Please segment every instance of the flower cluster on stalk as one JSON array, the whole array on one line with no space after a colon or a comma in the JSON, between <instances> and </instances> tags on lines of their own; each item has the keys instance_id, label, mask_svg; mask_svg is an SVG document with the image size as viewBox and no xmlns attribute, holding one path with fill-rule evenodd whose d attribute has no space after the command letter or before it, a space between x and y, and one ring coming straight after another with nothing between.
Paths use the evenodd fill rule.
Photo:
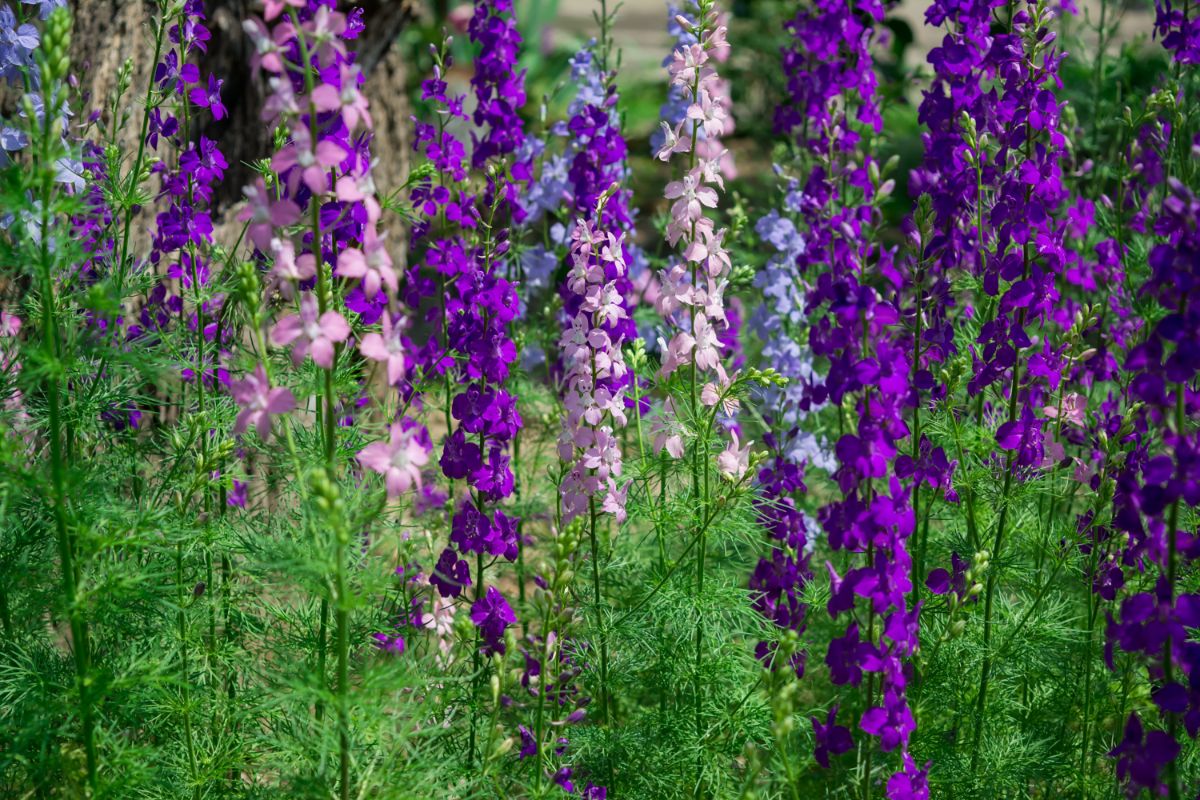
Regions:
<instances>
[{"instance_id":1,"label":"flower cluster on stalk","mask_svg":"<svg viewBox=\"0 0 1200 800\"><path fill-rule=\"evenodd\" d=\"M804 248L795 258L808 286L808 313L825 312L811 323L809 342L814 354L829 361L823 380L809 385L808 402L829 403L858 423L837 440L835 480L842 496L823 507L818 518L832 548L862 555L863 563L840 575L829 565L832 593L827 610L835 618L856 608L858 597L868 601L866 625L852 622L843 635L832 639L825 659L834 684L859 686L867 678L866 704L858 727L879 739L883 751L901 750L903 766L887 782L889 798L928 798L926 776L907 752L915 723L907 699L908 676L904 662L917 650L917 608L908 609L912 562L906 543L914 528L910 486L891 469L902 441L911 435L905 417L909 391L910 358L897 331L900 316L895 299L902 282L892 256L869 236L879 217L876 203L892 189L879 181L879 169L868 154L859 152L864 128L878 132L881 126L870 47L878 40L885 7L878 3L851 3L835 0L800 10L787 25L796 42L784 57L791 102L777 111L776 128L794 136L813 161L799 203L805 225ZM830 732L838 730L833 716L813 730ZM835 753L845 750L845 736L839 731Z\"/></svg>"},{"instance_id":2,"label":"flower cluster on stalk","mask_svg":"<svg viewBox=\"0 0 1200 800\"><path fill-rule=\"evenodd\" d=\"M683 259L660 271L656 309L675 330L669 341L659 340L662 362L659 377L667 378L681 370L690 375L693 391L705 386L706 391L694 393L693 404L718 405L731 381L723 365L721 333L728 325L724 296L732 264L724 243L727 229L718 229L706 209L715 209L725 184L720 162L721 152L701 152L702 131L714 138L724 129L724 114L719 97L719 78L714 65L729 53L725 26L720 23L720 11L705 2L695 23L680 16L677 21L695 40L674 50L668 66L671 86L682 92L688 103L684 117L673 125L664 122L664 136L655 156L665 162L677 154L686 154L686 174L666 185L665 196L671 203L666 235L668 243L678 249ZM673 458L682 456L681 428L674 403L668 399L656 421L655 452L665 449ZM735 436L729 446L732 459L721 471L728 478L739 479L748 468Z\"/></svg>"},{"instance_id":3,"label":"flower cluster on stalk","mask_svg":"<svg viewBox=\"0 0 1200 800\"><path fill-rule=\"evenodd\" d=\"M628 317L615 281L626 274L622 238L581 218L572 232L570 254L572 262L566 281L569 292L578 297L577 311L560 342L565 373L563 398L566 414L559 442L559 457L569 468L560 485L564 524L578 516L599 510L613 515L619 524L625 520L625 496L629 485L621 485L622 455L618 429L626 425L623 379L627 372L622 349L624 339L620 322ZM606 195L601 195L595 218L601 218Z\"/></svg>"},{"instance_id":4,"label":"flower cluster on stalk","mask_svg":"<svg viewBox=\"0 0 1200 800\"><path fill-rule=\"evenodd\" d=\"M460 554L475 554L478 567L484 567L484 556L516 560L519 547L516 518L488 508L513 494L514 480L508 448L522 424L514 396L503 387L518 353L508 329L520 310L516 287L508 275L512 261L508 227L525 216L517 195L528 176L528 165L512 159L524 141L523 125L516 111L524 104L524 73L515 70L520 40L509 0L478 0L469 26L470 38L482 50L472 82L476 100L471 166L486 170L484 191L476 198L445 184L447 179L458 184L467 178L464 144L445 130L446 117L463 116L461 97L448 97L440 71L424 84L423 95L440 103L446 112L438 126L418 125L418 145L439 171L439 186L427 181L413 195L430 219L418 227L418 236L429 237L437 224L452 218L461 229L477 231L473 240L454 235L428 241L426 261L437 271L438 290L431 280L418 278L418 292L442 292L439 322L421 354L426 374L445 376L448 393L454 375L467 384L449 403L448 432L439 462L443 475L451 481L465 480L472 494L456 504L451 523L451 542ZM503 633L516 617L502 593L476 573L471 618L480 632L485 653L505 652ZM449 547L438 558L438 582L458 591L469 581L469 565ZM419 302L419 293L409 303Z\"/></svg>"},{"instance_id":5,"label":"flower cluster on stalk","mask_svg":"<svg viewBox=\"0 0 1200 800\"><path fill-rule=\"evenodd\" d=\"M332 2L265 2L263 19L248 19L243 27L256 47L251 66L267 73L270 92L262 114L265 122L286 128L287 136L270 161L276 180L269 188L261 179L246 189L248 204L238 217L247 224L248 238L270 267L268 285L294 311L278 318L270 328L269 339L273 346L289 349L297 367L309 359L329 376L352 331L343 310L351 306L347 294L359 293L366 299L382 303L398 294L398 278L376 227L381 212L370 177L370 117L361 88L363 77L346 45L362 31L361 11L345 15ZM261 416L289 410L290 389L274 389L264 360L252 376L233 385L235 398L244 409L235 432L241 432L248 409ZM327 379L323 394L326 437L332 435L334 409L340 402ZM388 478L389 495L405 483ZM368 458L372 469L383 465Z\"/></svg>"},{"instance_id":6,"label":"flower cluster on stalk","mask_svg":"<svg viewBox=\"0 0 1200 800\"><path fill-rule=\"evenodd\" d=\"M1106 659L1111 670L1117 648L1144 661L1154 688L1151 697L1167 724L1167 730L1146 730L1138 712L1130 713L1122 740L1110 753L1131 796L1144 788L1165 795L1180 747L1176 732L1180 722L1190 738L1200 733L1200 643L1189 641L1187 629L1200 627L1200 594L1178 593L1177 580L1182 567L1200 557L1200 531L1188 531L1181 525L1183 507L1200 507L1200 433L1186 425L1189 416L1196 414L1197 398L1191 389L1200 373L1200 201L1193 191L1172 177L1153 231L1164 239L1149 252L1150 273L1140 292L1160 304L1167 314L1147 332L1146 340L1129 351L1124 365L1130 376L1130 399L1137 404L1131 425L1122 430L1133 445L1116 479L1112 525L1128 539L1121 560L1126 567L1157 572L1153 589L1124 595L1117 613L1108 612ZM1161 430L1161 448L1153 448L1153 429Z\"/></svg>"}]
</instances>

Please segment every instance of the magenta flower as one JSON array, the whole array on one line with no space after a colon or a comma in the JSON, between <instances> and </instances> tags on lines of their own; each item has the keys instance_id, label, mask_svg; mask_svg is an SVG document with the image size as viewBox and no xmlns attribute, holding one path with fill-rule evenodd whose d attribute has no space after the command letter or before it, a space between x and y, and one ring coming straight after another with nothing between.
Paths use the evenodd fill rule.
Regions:
<instances>
[{"instance_id":1,"label":"magenta flower","mask_svg":"<svg viewBox=\"0 0 1200 800\"><path fill-rule=\"evenodd\" d=\"M254 426L260 438L265 441L270 438L272 426L271 415L284 414L294 409L296 405L295 399L289 388L271 388L263 365L259 364L253 373L242 380L233 382L231 392L234 399L242 409L236 419L234 429L235 434L243 434L250 425Z\"/></svg>"},{"instance_id":2,"label":"magenta flower","mask_svg":"<svg viewBox=\"0 0 1200 800\"><path fill-rule=\"evenodd\" d=\"M270 338L273 345L285 346L295 341L292 353L292 361L298 367L310 350L314 362L325 370L333 366L334 345L346 340L350 333L350 328L340 313L330 310L320 315L316 298L311 294L305 294L301 301L300 314L287 316L279 320L272 329Z\"/></svg>"},{"instance_id":3,"label":"magenta flower","mask_svg":"<svg viewBox=\"0 0 1200 800\"><path fill-rule=\"evenodd\" d=\"M408 491L415 485L420 489L421 483L420 468L428 463L429 453L417 438L418 429L414 427L406 429L397 421L391 425L389 441L371 443L358 453L357 459L361 465L384 476L389 498L395 498Z\"/></svg>"}]
</instances>

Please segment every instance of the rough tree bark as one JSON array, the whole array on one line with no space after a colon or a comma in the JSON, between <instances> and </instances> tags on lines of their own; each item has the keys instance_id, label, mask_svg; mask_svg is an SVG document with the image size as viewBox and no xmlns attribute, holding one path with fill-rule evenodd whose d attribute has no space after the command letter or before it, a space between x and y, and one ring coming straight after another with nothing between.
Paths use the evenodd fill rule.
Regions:
<instances>
[{"instance_id":1,"label":"rough tree bark","mask_svg":"<svg viewBox=\"0 0 1200 800\"><path fill-rule=\"evenodd\" d=\"M260 10L259 0L207 0L205 7L212 38L200 65L202 74L213 73L224 80L222 97L230 115L220 122L210 121L201 133L218 141L230 166L215 198L218 215L242 198L242 187L251 180L247 163L271 155L271 130L259 120L265 92L265 80L250 75L249 62L252 46L240 23ZM367 77L366 90L375 123L374 152L386 155L375 168L376 182L384 191L406 176L410 141L405 66L401 49L392 45L416 12L416 0L360 0L352 5L363 8L366 31L354 44L358 62ZM100 106L114 87L118 70L127 58L132 58L135 68L129 102L143 95L153 64L149 63L153 51L149 21L155 12L155 3L138 0L75 0L72 5L76 16L73 59L82 89L90 93L92 106ZM135 125L123 134L131 141L138 134Z\"/></svg>"}]
</instances>

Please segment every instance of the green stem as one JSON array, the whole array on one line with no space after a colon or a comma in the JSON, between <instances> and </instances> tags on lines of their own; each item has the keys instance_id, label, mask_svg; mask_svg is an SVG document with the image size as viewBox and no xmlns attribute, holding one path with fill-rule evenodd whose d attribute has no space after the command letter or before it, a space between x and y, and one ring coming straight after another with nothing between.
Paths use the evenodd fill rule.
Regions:
<instances>
[{"instance_id":1,"label":"green stem","mask_svg":"<svg viewBox=\"0 0 1200 800\"><path fill-rule=\"evenodd\" d=\"M90 685L90 644L88 622L79 600L75 543L68 524L64 438L70 436L70 427L62 420L60 371L63 346L55 309L55 291L53 274L53 259L49 247L51 235L51 210L54 188L53 160L50 148L53 139L51 129L53 115L48 113L43 115L40 173L41 191L40 261L42 284L42 335L51 366L46 388L50 431L52 499L62 576L62 586L71 632L81 723L81 737L85 752L88 787L94 795L97 790L97 759Z\"/></svg>"},{"instance_id":2,"label":"green stem","mask_svg":"<svg viewBox=\"0 0 1200 800\"><path fill-rule=\"evenodd\" d=\"M340 800L349 800L351 790L348 691L349 615L349 601L346 576L346 548L349 543L349 537L343 528L338 537L335 577L337 597L336 621L337 677L336 689L339 736Z\"/></svg>"},{"instance_id":3,"label":"green stem","mask_svg":"<svg viewBox=\"0 0 1200 800\"><path fill-rule=\"evenodd\" d=\"M180 639L181 671L180 675L182 691L184 734L189 766L189 777L193 787L192 797L196 800L200 797L200 791L191 715L190 670L188 636L185 606L186 602L186 592L183 583L183 543L177 543L175 559L177 595L177 632Z\"/></svg>"},{"instance_id":4,"label":"green stem","mask_svg":"<svg viewBox=\"0 0 1200 800\"><path fill-rule=\"evenodd\" d=\"M480 631L476 626L472 659L472 671L473 675L472 684L471 721L469 734L468 751L468 767L474 766L476 756L477 728L478 714L478 689L482 676ZM476 583L475 602L478 603L483 596L485 588L484 569L485 569L483 550L476 554Z\"/></svg>"},{"instance_id":5,"label":"green stem","mask_svg":"<svg viewBox=\"0 0 1200 800\"><path fill-rule=\"evenodd\" d=\"M608 692L608 648L604 622L600 617L602 605L602 599L599 566L599 556L597 538L597 510L594 496L589 496L589 528L592 562L593 595L597 610L597 616L600 621L598 633L600 648L601 681L600 690L600 719L603 724L607 724L608 718L609 697Z\"/></svg>"}]
</instances>

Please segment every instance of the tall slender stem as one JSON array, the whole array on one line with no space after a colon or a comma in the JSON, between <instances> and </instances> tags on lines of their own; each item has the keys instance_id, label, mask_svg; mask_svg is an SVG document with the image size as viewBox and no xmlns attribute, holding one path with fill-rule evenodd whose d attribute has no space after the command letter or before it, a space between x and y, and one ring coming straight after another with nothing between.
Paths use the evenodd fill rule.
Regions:
<instances>
[{"instance_id":1,"label":"tall slender stem","mask_svg":"<svg viewBox=\"0 0 1200 800\"><path fill-rule=\"evenodd\" d=\"M599 554L597 538L597 510L594 494L589 499L589 531L591 550L593 593L598 617L601 612L602 600L599 566ZM608 720L609 697L608 684L608 645L605 630L605 623L601 619L598 632L600 648L601 681L600 690L600 722L607 724Z\"/></svg>"},{"instance_id":2,"label":"tall slender stem","mask_svg":"<svg viewBox=\"0 0 1200 800\"><path fill-rule=\"evenodd\" d=\"M197 800L200 796L200 787L198 776L191 712L190 671L188 633L186 614L186 593L183 583L183 543L177 543L175 558L177 598L177 633L180 639L180 675L182 696L185 743L189 767L189 777L193 787L192 797Z\"/></svg>"},{"instance_id":3,"label":"tall slender stem","mask_svg":"<svg viewBox=\"0 0 1200 800\"><path fill-rule=\"evenodd\" d=\"M78 566L75 560L75 543L68 521L64 439L70 437L70 426L64 423L62 411L62 387L59 375L63 348L56 312L55 286L53 272L54 257L50 249L54 178L53 160L51 149L54 114L48 112L43 115L39 170L41 210L40 219L40 267L42 286L42 326L43 345L53 366L49 371L46 389L50 430L49 443L53 509L62 576L62 589L70 626L81 723L81 737L85 752L88 787L94 795L97 789L97 759L90 682L91 653L88 621L78 595Z\"/></svg>"}]
</instances>

